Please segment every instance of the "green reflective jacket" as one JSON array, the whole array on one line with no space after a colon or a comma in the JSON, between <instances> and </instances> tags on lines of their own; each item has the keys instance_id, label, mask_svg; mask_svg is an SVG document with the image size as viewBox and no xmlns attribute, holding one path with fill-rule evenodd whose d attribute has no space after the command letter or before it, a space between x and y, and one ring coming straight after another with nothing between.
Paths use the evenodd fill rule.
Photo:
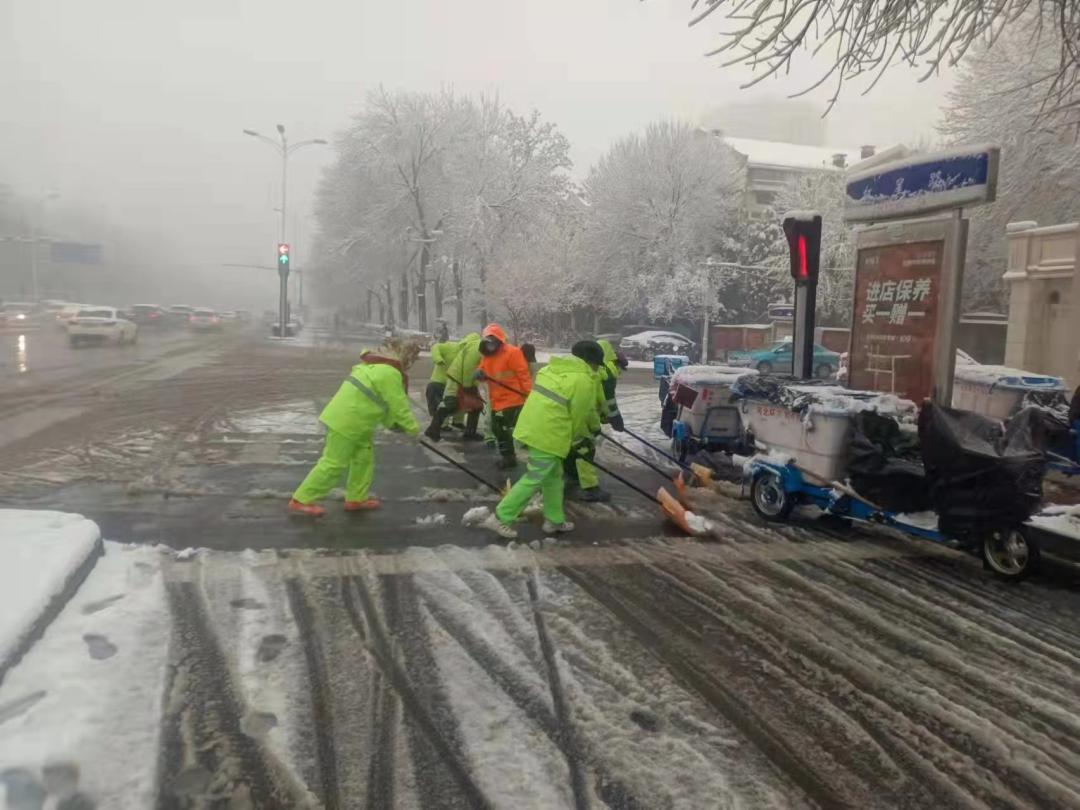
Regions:
<instances>
[{"instance_id":1,"label":"green reflective jacket","mask_svg":"<svg viewBox=\"0 0 1080 810\"><path fill-rule=\"evenodd\" d=\"M460 352L460 343L455 341L448 341L434 344L431 349L433 368L430 381L436 383L447 384L447 372L450 365Z\"/></svg>"},{"instance_id":2,"label":"green reflective jacket","mask_svg":"<svg viewBox=\"0 0 1080 810\"><path fill-rule=\"evenodd\" d=\"M567 458L573 443L580 439L590 437L600 430L600 420L596 405L597 384L595 374L581 358L557 356L538 372L533 388L521 412L513 436L525 445L561 458Z\"/></svg>"},{"instance_id":3,"label":"green reflective jacket","mask_svg":"<svg viewBox=\"0 0 1080 810\"><path fill-rule=\"evenodd\" d=\"M616 353L611 343L606 340L599 340L599 344L604 351L604 363L597 372L601 382L603 397L602 414L607 420L620 414L616 398L616 389L618 380L621 374L621 370L617 363Z\"/></svg>"},{"instance_id":4,"label":"green reflective jacket","mask_svg":"<svg viewBox=\"0 0 1080 810\"><path fill-rule=\"evenodd\" d=\"M448 398L457 396L458 386L462 385L467 388L475 387L474 375L479 365L481 357L479 350L481 335L477 333L470 333L458 342L458 350L455 356L448 365L447 372L447 382L444 397Z\"/></svg>"},{"instance_id":5,"label":"green reflective jacket","mask_svg":"<svg viewBox=\"0 0 1080 810\"><path fill-rule=\"evenodd\" d=\"M385 364L368 364L362 363L353 367L349 377L343 382L335 395L320 414L320 420L329 428L355 441L369 440L378 426L397 428L414 435L419 432L419 427L411 409L404 387L401 373L395 367Z\"/></svg>"}]
</instances>

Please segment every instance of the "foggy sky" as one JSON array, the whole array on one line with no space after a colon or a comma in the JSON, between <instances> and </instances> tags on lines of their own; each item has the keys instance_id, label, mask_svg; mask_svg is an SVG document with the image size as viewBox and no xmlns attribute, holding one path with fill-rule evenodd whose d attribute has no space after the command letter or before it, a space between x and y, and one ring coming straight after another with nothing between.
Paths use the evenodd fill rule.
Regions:
<instances>
[{"instance_id":1,"label":"foggy sky","mask_svg":"<svg viewBox=\"0 0 1080 810\"><path fill-rule=\"evenodd\" d=\"M447 84L462 92L494 91L520 112L536 107L570 138L576 175L582 176L612 140L659 117L697 120L704 111L730 100L783 96L803 87L807 79L768 81L751 92L736 89L751 75L700 56L717 40L710 26L687 29L688 0L468 0L464 2L394 0L0 0L0 181L26 193L55 188L66 203L83 202L114 226L134 225L159 235L168 248L154 258L164 267L200 268L203 278L221 277L223 262L272 262L276 235L279 163L269 148L240 133L246 127L274 135L274 124L284 123L291 139L333 136L357 109L367 90L381 83L392 89L434 90ZM913 72L900 68L863 99L854 85L828 120L830 144L892 143L931 134L945 80L918 85ZM289 238L302 265L306 239L314 232L310 198L320 170L333 157L329 147L312 147L295 155L290 171ZM232 288L262 280L257 271L233 270ZM824 91L810 97L823 103Z\"/></svg>"}]
</instances>

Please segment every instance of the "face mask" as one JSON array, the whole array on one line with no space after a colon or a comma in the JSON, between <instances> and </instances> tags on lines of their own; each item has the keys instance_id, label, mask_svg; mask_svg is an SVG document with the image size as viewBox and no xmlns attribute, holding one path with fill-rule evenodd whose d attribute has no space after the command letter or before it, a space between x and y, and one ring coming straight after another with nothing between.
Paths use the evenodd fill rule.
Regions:
<instances>
[{"instance_id":1,"label":"face mask","mask_svg":"<svg viewBox=\"0 0 1080 810\"><path fill-rule=\"evenodd\" d=\"M499 347L501 346L501 342L496 339L490 338L485 338L480 345L480 353L485 356L490 356L497 352Z\"/></svg>"}]
</instances>

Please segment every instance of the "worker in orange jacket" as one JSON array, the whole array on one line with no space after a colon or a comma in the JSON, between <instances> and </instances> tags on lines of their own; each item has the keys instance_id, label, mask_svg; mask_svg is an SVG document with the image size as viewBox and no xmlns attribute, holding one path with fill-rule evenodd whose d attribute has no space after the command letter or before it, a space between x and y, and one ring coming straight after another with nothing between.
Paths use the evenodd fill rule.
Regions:
<instances>
[{"instance_id":1,"label":"worker in orange jacket","mask_svg":"<svg viewBox=\"0 0 1080 810\"><path fill-rule=\"evenodd\" d=\"M504 330L497 323L491 323L483 330L480 348L481 359L475 376L478 381L487 380L491 412L491 424L501 458L499 465L500 469L511 469L517 465L513 434L518 416L533 385L528 364L520 348L508 343Z\"/></svg>"}]
</instances>

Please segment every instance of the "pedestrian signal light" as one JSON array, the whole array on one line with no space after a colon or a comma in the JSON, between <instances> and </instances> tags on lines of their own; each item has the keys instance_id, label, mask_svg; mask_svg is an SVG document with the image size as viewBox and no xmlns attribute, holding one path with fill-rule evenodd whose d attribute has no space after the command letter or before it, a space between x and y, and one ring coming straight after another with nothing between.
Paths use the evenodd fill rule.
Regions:
<instances>
[{"instance_id":1,"label":"pedestrian signal light","mask_svg":"<svg viewBox=\"0 0 1080 810\"><path fill-rule=\"evenodd\" d=\"M287 270L290 266L290 248L288 244L282 243L278 243L278 266L279 270Z\"/></svg>"},{"instance_id":2,"label":"pedestrian signal light","mask_svg":"<svg viewBox=\"0 0 1080 810\"><path fill-rule=\"evenodd\" d=\"M797 284L816 284L818 278L822 224L821 215L801 213L787 215L783 221L783 227L789 246L791 275Z\"/></svg>"}]
</instances>

